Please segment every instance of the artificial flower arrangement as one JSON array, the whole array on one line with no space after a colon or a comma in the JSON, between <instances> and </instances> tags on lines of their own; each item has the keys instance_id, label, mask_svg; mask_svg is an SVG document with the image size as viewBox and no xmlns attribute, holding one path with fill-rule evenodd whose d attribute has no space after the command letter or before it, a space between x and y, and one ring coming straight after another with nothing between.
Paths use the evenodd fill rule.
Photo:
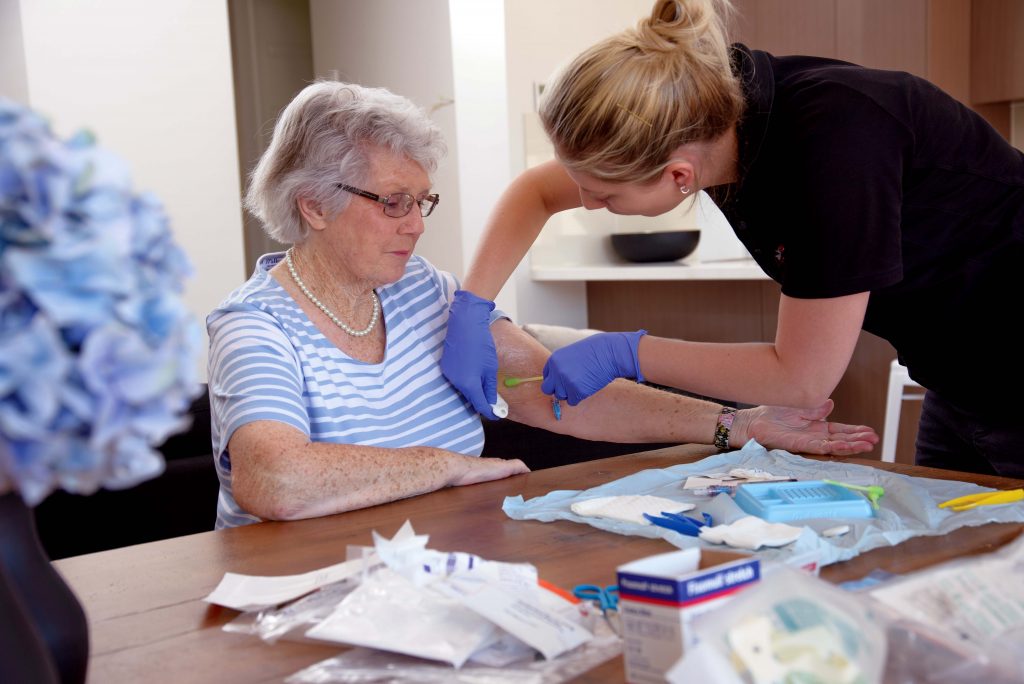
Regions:
<instances>
[{"instance_id":1,"label":"artificial flower arrangement","mask_svg":"<svg viewBox=\"0 0 1024 684\"><path fill-rule=\"evenodd\" d=\"M44 118L21 106L0 97L0 494L14 490L32 507L57 488L88 495L100 487L124 488L160 474L165 464L153 447L187 426L183 414L200 387L196 369L200 343L199 327L182 302L183 283L192 270L184 252L174 243L162 204L151 195L133 193L126 164L97 146L89 133L80 133L63 142L54 136Z\"/></svg>"}]
</instances>

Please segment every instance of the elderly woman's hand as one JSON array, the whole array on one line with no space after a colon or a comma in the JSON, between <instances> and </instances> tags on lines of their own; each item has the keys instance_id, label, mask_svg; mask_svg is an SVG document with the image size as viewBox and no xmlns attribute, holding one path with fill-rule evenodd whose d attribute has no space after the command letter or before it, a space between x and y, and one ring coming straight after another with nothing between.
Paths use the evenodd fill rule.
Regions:
<instances>
[{"instance_id":1,"label":"elderly woman's hand","mask_svg":"<svg viewBox=\"0 0 1024 684\"><path fill-rule=\"evenodd\" d=\"M831 398L814 409L803 409L769 406L762 406L739 411L731 431L730 446L739 447L752 438L763 444L768 444L795 453L830 455L849 455L870 451L880 438L871 427L860 425L852 425L826 421L834 406Z\"/></svg>"},{"instance_id":2,"label":"elderly woman's hand","mask_svg":"<svg viewBox=\"0 0 1024 684\"><path fill-rule=\"evenodd\" d=\"M530 472L529 468L519 459L510 459L483 457L465 457L462 462L465 467L450 483L451 486L461 486L502 479L514 475Z\"/></svg>"}]
</instances>

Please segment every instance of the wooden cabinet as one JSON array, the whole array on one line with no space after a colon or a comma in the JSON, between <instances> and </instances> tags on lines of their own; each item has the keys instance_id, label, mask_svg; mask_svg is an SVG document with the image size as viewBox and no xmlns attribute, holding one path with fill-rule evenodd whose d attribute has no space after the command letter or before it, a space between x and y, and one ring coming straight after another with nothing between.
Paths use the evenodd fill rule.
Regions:
<instances>
[{"instance_id":1,"label":"wooden cabinet","mask_svg":"<svg viewBox=\"0 0 1024 684\"><path fill-rule=\"evenodd\" d=\"M971 0L789 0L739 0L736 4L739 13L734 36L754 47L778 54L807 54L835 58L874 68L903 70L928 79L965 103L969 101Z\"/></svg>"},{"instance_id":2,"label":"wooden cabinet","mask_svg":"<svg viewBox=\"0 0 1024 684\"><path fill-rule=\"evenodd\" d=\"M807 54L835 58L874 68L902 70L925 78L976 110L1007 138L1011 135L1009 100L1024 99L1024 2L1011 0L735 0L738 13L732 34L737 41L777 54Z\"/></svg>"},{"instance_id":3,"label":"wooden cabinet","mask_svg":"<svg viewBox=\"0 0 1024 684\"><path fill-rule=\"evenodd\" d=\"M732 36L734 40L744 43L753 48L760 49L776 54L803 54L837 58L835 29L836 19L836 0L735 0L737 13Z\"/></svg>"},{"instance_id":4,"label":"wooden cabinet","mask_svg":"<svg viewBox=\"0 0 1024 684\"><path fill-rule=\"evenodd\" d=\"M970 85L971 101L976 104L988 104L1019 100L1024 100L1024 3L1019 0L973 0L971 10L971 46Z\"/></svg>"}]
</instances>

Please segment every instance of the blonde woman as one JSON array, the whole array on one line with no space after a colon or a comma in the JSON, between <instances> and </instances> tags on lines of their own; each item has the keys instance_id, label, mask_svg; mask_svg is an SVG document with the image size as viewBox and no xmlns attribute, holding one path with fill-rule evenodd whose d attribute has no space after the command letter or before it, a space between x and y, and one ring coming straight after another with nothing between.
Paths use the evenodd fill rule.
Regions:
<instances>
[{"instance_id":1,"label":"blonde woman","mask_svg":"<svg viewBox=\"0 0 1024 684\"><path fill-rule=\"evenodd\" d=\"M1019 307L1023 287L1017 273L1024 263L1024 158L977 115L921 78L814 57L780 57L726 42L723 16L728 4L709 0L658 0L649 18L581 53L550 85L540 115L557 160L527 171L511 185L497 204L462 290L455 294L442 366L446 375L485 417L493 397L493 354L482 314L551 215L569 208L606 209L618 214L660 215L706 189L717 199L736 232L762 268L782 286L777 333L773 343L713 344L656 338L642 332L601 334L556 352L545 366L543 391L574 406L618 377L636 378L745 402L814 406L831 395L847 366L862 328L891 341L914 379L927 388L917 447L918 464L1024 477L1024 429L1019 418L1024 404L1024 357L1003 322L1009 308Z\"/></svg>"}]
</instances>

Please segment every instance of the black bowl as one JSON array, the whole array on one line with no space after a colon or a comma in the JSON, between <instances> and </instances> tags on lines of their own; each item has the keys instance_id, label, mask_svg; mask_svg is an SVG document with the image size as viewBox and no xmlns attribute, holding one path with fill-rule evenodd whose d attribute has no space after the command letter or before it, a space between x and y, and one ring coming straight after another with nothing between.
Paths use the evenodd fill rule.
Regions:
<instances>
[{"instance_id":1,"label":"black bowl","mask_svg":"<svg viewBox=\"0 0 1024 684\"><path fill-rule=\"evenodd\" d=\"M636 233L611 233L611 244L616 253L625 260L638 263L675 261L691 254L699 244L700 230L691 230L661 231Z\"/></svg>"}]
</instances>

